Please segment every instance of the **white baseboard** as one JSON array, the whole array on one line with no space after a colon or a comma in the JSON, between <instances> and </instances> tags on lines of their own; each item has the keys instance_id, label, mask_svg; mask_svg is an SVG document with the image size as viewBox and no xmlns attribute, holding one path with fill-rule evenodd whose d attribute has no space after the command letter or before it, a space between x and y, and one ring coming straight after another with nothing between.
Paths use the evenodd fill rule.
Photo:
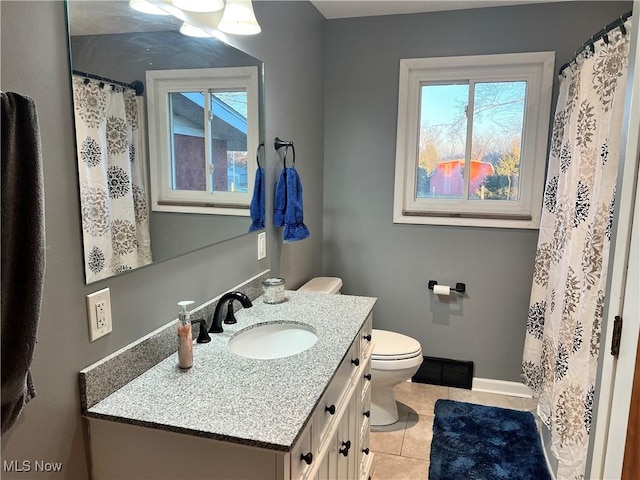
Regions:
<instances>
[{"instance_id":1,"label":"white baseboard","mask_svg":"<svg viewBox=\"0 0 640 480\"><path fill-rule=\"evenodd\" d=\"M482 378L473 378L472 390L475 391L493 393L526 398L533 398L533 393L531 389L525 385L518 382L513 382Z\"/></svg>"}]
</instances>

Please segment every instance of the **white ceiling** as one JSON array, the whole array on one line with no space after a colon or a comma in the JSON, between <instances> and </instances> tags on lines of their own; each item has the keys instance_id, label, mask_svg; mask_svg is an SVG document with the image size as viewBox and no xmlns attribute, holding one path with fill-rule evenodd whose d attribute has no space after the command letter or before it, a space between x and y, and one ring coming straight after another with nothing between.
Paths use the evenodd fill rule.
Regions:
<instances>
[{"instance_id":1,"label":"white ceiling","mask_svg":"<svg viewBox=\"0 0 640 480\"><path fill-rule=\"evenodd\" d=\"M310 0L324 17L328 19L385 15L417 13L440 11L513 5L532 3L548 3L568 0L372 0Z\"/></svg>"},{"instance_id":2,"label":"white ceiling","mask_svg":"<svg viewBox=\"0 0 640 480\"><path fill-rule=\"evenodd\" d=\"M129 7L128 0L69 0L68 4L70 35L89 35L168 30L177 30L180 26L181 22L173 16L166 16L150 15L138 12Z\"/></svg>"}]
</instances>

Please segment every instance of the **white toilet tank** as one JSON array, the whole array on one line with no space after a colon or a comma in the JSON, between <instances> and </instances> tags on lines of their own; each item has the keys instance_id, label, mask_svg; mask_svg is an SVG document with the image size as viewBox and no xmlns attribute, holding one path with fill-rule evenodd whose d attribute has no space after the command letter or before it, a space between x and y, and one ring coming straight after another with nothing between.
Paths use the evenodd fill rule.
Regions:
<instances>
[{"instance_id":1,"label":"white toilet tank","mask_svg":"<svg viewBox=\"0 0 640 480\"><path fill-rule=\"evenodd\" d=\"M317 292L331 294L340 294L343 283L341 278L335 277L315 277L310 280L299 288L298 291Z\"/></svg>"}]
</instances>

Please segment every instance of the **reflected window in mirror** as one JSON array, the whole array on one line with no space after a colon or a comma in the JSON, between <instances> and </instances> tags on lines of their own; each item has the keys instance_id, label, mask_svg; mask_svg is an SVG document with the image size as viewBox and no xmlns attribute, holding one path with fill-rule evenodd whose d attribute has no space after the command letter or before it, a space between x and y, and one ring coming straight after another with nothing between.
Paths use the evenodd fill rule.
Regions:
<instances>
[{"instance_id":1,"label":"reflected window in mirror","mask_svg":"<svg viewBox=\"0 0 640 480\"><path fill-rule=\"evenodd\" d=\"M211 214L248 215L257 165L250 152L256 151L258 144L258 71L256 67L237 67L187 70L156 70L147 72L150 153L152 208L157 211Z\"/></svg>"}]
</instances>

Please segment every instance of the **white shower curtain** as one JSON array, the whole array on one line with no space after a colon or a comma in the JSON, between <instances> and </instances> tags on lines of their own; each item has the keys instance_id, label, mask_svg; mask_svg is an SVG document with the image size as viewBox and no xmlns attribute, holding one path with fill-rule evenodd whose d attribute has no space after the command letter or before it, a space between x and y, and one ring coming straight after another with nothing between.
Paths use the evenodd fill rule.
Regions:
<instances>
[{"instance_id":1,"label":"white shower curtain","mask_svg":"<svg viewBox=\"0 0 640 480\"><path fill-rule=\"evenodd\" d=\"M522 379L539 397L538 414L551 433L551 450L559 462L557 478L575 480L584 478L588 443L591 426L600 335L606 291L607 270L615 196L618 159L620 154L622 117L624 105L629 41L629 36L617 28L608 34L609 43L600 40L562 73L560 80L560 91L554 121L542 217L538 241L522 368ZM631 24L628 20L624 25L628 33Z\"/></svg>"},{"instance_id":2,"label":"white shower curtain","mask_svg":"<svg viewBox=\"0 0 640 480\"><path fill-rule=\"evenodd\" d=\"M149 229L149 217L140 157L139 102L133 90L74 75L73 84L76 138L80 187L86 283L116 275L152 263Z\"/></svg>"}]
</instances>

